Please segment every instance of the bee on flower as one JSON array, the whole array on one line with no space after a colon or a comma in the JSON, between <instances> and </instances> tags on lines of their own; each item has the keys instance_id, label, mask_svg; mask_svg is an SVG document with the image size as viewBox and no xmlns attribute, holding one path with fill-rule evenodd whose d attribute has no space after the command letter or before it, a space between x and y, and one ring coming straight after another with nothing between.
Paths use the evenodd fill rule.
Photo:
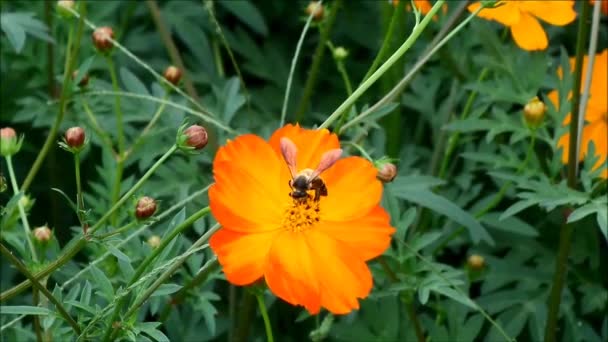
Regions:
<instances>
[{"instance_id":1,"label":"bee on flower","mask_svg":"<svg viewBox=\"0 0 608 342\"><path fill-rule=\"evenodd\" d=\"M342 157L338 137L325 129L309 130L292 124L276 130L268 141L251 134L239 136L218 150L213 165L215 184L209 189L210 209L222 228L211 237L210 246L216 254L228 281L236 285L249 285L263 278L271 291L278 297L291 304L305 307L312 314L317 314L322 307L335 314L345 314L359 308L358 299L367 297L372 287L372 277L366 262L382 254L389 246L394 229L390 224L387 212L379 205L382 193L382 183L376 179L377 171L372 163L360 157Z\"/></svg>"}]
</instances>

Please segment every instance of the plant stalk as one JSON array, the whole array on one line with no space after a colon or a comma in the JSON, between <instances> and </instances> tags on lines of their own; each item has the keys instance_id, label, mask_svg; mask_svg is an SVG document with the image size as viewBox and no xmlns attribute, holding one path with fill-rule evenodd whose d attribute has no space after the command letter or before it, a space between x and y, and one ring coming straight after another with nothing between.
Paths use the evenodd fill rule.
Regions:
<instances>
[{"instance_id":1,"label":"plant stalk","mask_svg":"<svg viewBox=\"0 0 608 342\"><path fill-rule=\"evenodd\" d=\"M0 243L0 252L25 276L32 282L33 286L45 296L51 303L55 305L59 313L70 325L76 334L80 335L80 328L76 322L72 318L67 311L59 301L47 290L45 286L41 285L34 275L28 270L26 266L7 249L4 244Z\"/></svg>"},{"instance_id":2,"label":"plant stalk","mask_svg":"<svg viewBox=\"0 0 608 342\"><path fill-rule=\"evenodd\" d=\"M320 27L319 25L320 33L320 39L317 45L305 85L303 94L298 106L295 116L295 122L299 122L303 120L305 114L309 106L310 100L317 82L317 78L325 51L325 47L336 19L338 10L339 10L342 4L342 0L336 0L333 4L329 15L327 19L326 18Z\"/></svg>"},{"instance_id":3,"label":"plant stalk","mask_svg":"<svg viewBox=\"0 0 608 342\"><path fill-rule=\"evenodd\" d=\"M256 297L259 309L263 319L267 338L267 342L274 342L274 341L271 324L269 318L265 304L264 298L264 294L262 292L258 292L257 294L256 292Z\"/></svg>"},{"instance_id":4,"label":"plant stalk","mask_svg":"<svg viewBox=\"0 0 608 342\"><path fill-rule=\"evenodd\" d=\"M579 130L579 115L586 115L580 111L581 92L580 94L583 71L583 61L589 28L588 20L590 11L590 3L583 0L579 23L577 37L576 53L574 77L574 82L572 91L570 132L569 141L568 170L567 183L570 188L577 189L577 171L578 163L577 154L579 146L577 146ZM566 278L567 265L572 236L575 225L571 224L563 224L560 230L560 240L554 275L549 298L547 322L544 339L545 342L552 342L556 341L557 326L559 316L562 293Z\"/></svg>"},{"instance_id":5,"label":"plant stalk","mask_svg":"<svg viewBox=\"0 0 608 342\"><path fill-rule=\"evenodd\" d=\"M432 19L435 14L441 7L445 1L443 0L438 0L420 23L415 26L410 35L402 45L364 82L318 127L321 128L327 128L337 119L343 114L345 110L355 103L358 98L372 85L401 57L405 54L414 43Z\"/></svg>"}]
</instances>

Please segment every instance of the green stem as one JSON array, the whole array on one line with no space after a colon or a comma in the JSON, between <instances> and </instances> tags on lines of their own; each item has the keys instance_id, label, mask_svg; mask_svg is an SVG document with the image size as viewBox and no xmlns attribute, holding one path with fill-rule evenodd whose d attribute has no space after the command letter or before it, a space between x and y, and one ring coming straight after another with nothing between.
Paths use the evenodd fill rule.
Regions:
<instances>
[{"instance_id":1,"label":"green stem","mask_svg":"<svg viewBox=\"0 0 608 342\"><path fill-rule=\"evenodd\" d=\"M38 262L37 253L32 241L32 233L26 213L22 202L20 198L17 202L18 208L24 231L26 241L30 250L31 255L34 262ZM14 194L17 195L20 193L20 190L16 179L12 162L12 156L9 155L5 157L7 163L7 167ZM25 196L24 191L21 195Z\"/></svg>"},{"instance_id":2,"label":"green stem","mask_svg":"<svg viewBox=\"0 0 608 342\"><path fill-rule=\"evenodd\" d=\"M314 11L311 12L306 22L298 41L294 55L291 62L290 70L287 82L281 114L280 127L282 127L285 123L286 114L287 110L289 97L291 90L291 86L293 79L294 74L297 60L300 54L301 48L303 44L304 39L309 28L311 22L313 18ZM317 7L322 5L322 0L317 3Z\"/></svg>"},{"instance_id":3,"label":"green stem","mask_svg":"<svg viewBox=\"0 0 608 342\"><path fill-rule=\"evenodd\" d=\"M139 280L141 276L146 270L146 269L167 246L174 238L192 225L196 221L202 217L206 216L210 211L210 207L205 207L192 215L171 231L169 235L162 240L160 245L156 248L153 251L138 267L128 283L127 288ZM122 307L125 303L126 297L122 297L118 302L114 310L110 323L105 331L103 341L109 341L112 334L113 330L112 323L118 319Z\"/></svg>"},{"instance_id":4,"label":"green stem","mask_svg":"<svg viewBox=\"0 0 608 342\"><path fill-rule=\"evenodd\" d=\"M135 220L111 232L106 233L95 236L97 239L102 240L106 239L106 238L121 234L126 231L127 231L135 226L139 223L139 222Z\"/></svg>"},{"instance_id":5,"label":"green stem","mask_svg":"<svg viewBox=\"0 0 608 342\"><path fill-rule=\"evenodd\" d=\"M34 315L33 319L35 332L37 341L41 342L45 339L43 339L43 334L40 323L40 319L39 319L38 315ZM39 297L39 292L36 288L32 290L33 298L33 302L34 306L38 306L39 305L40 295Z\"/></svg>"},{"instance_id":6,"label":"green stem","mask_svg":"<svg viewBox=\"0 0 608 342\"><path fill-rule=\"evenodd\" d=\"M336 0L332 7L329 15L325 22L320 27L320 39L316 48L305 85L303 94L298 106L295 117L295 122L303 121L304 115L308 108L312 94L316 85L318 75L325 51L325 47L336 19L338 10L339 10L342 4L342 0Z\"/></svg>"},{"instance_id":7,"label":"green stem","mask_svg":"<svg viewBox=\"0 0 608 342\"><path fill-rule=\"evenodd\" d=\"M420 23L415 26L410 35L404 43L364 82L354 91L352 95L345 100L318 128L327 128L348 108L372 85L401 57L405 54L414 43L432 19L435 14L441 7L445 1L443 0L438 0L429 12Z\"/></svg>"},{"instance_id":8,"label":"green stem","mask_svg":"<svg viewBox=\"0 0 608 342\"><path fill-rule=\"evenodd\" d=\"M77 196L77 215L80 222L83 228L83 233L86 234L86 224L87 226L86 218L84 212L84 200L81 186L80 167L80 162L79 153L74 153L75 173L76 178Z\"/></svg>"},{"instance_id":9,"label":"green stem","mask_svg":"<svg viewBox=\"0 0 608 342\"><path fill-rule=\"evenodd\" d=\"M583 71L583 59L589 28L590 3L587 1L583 1L581 14L579 18L579 23L577 37L576 53L574 79L572 93L571 111L568 164L568 173L567 182L569 187L573 189L577 189L577 173L578 161L577 157L579 145L577 146L579 130L579 116L586 114L579 112L580 108L581 92L580 94ZM559 316L562 292L566 278L567 265L572 236L575 225L571 224L565 224L561 226L560 235L560 240L554 275L551 289L549 299L547 323L545 331L544 342L552 342L556 341L556 333Z\"/></svg>"},{"instance_id":10,"label":"green stem","mask_svg":"<svg viewBox=\"0 0 608 342\"><path fill-rule=\"evenodd\" d=\"M163 97L163 101L160 104L157 110L149 122L142 131L138 138L135 141L131 147L126 151L124 160L135 150L139 147L143 140L149 133L159 119L163 112L166 106L167 102L166 102L169 97L169 91L167 91Z\"/></svg>"},{"instance_id":11,"label":"green stem","mask_svg":"<svg viewBox=\"0 0 608 342\"><path fill-rule=\"evenodd\" d=\"M120 96L115 96L115 107L118 148L118 153L115 178L111 197L111 205L117 202L120 196L121 183L124 169L124 164L125 140L123 122L123 114L121 104ZM106 60L112 83L113 89L116 92L120 92L120 89L114 63L111 56L106 56ZM117 217L114 213L111 218L111 222L113 225L117 225Z\"/></svg>"},{"instance_id":12,"label":"green stem","mask_svg":"<svg viewBox=\"0 0 608 342\"><path fill-rule=\"evenodd\" d=\"M394 37L393 32L398 22L399 14L404 10L401 1L393 10L392 16L385 35L381 46L379 51L367 72L360 83L363 83L370 77L380 64L389 50L391 45L391 42Z\"/></svg>"},{"instance_id":13,"label":"green stem","mask_svg":"<svg viewBox=\"0 0 608 342\"><path fill-rule=\"evenodd\" d=\"M344 65L343 61L336 59L336 65L339 72L343 80L346 90L348 96L352 95L353 91L349 76ZM346 115L342 115L336 127L335 132L339 132L342 126L347 118L351 108L345 110Z\"/></svg>"},{"instance_id":14,"label":"green stem","mask_svg":"<svg viewBox=\"0 0 608 342\"><path fill-rule=\"evenodd\" d=\"M173 145L140 179L96 224L89 230L89 234L92 234L105 223L114 212L123 205L125 201L131 197L151 176L161 164L173 154L177 150L177 146ZM83 235L82 237L75 241L71 242L72 246L69 245L65 247L66 252L59 258L55 261L51 263L42 270L35 274L35 279L40 279L48 275L58 268L62 266L74 257L86 244L88 237ZM28 281L25 281L5 291L0 294L0 303L13 297L29 287L32 283Z\"/></svg>"},{"instance_id":15,"label":"green stem","mask_svg":"<svg viewBox=\"0 0 608 342\"><path fill-rule=\"evenodd\" d=\"M77 55L79 50L84 24L84 20L80 18L77 30L76 37L74 37L74 27L72 23L68 35L68 39L62 87L59 103L59 111L51 127L44 144L26 177L22 185L22 191L25 193L29 188L51 148L55 143L55 141L59 127L65 115L67 100L70 94L69 90L72 83L71 75L74 69ZM84 15L86 12L86 1L79 1L79 11Z\"/></svg>"},{"instance_id":16,"label":"green stem","mask_svg":"<svg viewBox=\"0 0 608 342\"><path fill-rule=\"evenodd\" d=\"M438 177L443 179L445 176L449 162L454 151L458 144L460 136L460 132L453 132L448 139L448 147L447 147L439 170ZM460 118L462 120L466 119L469 114L471 110L478 93L476 90L473 90L469 96L466 103ZM477 84L481 82L486 78L490 71L488 67L485 67L481 72L477 80Z\"/></svg>"},{"instance_id":17,"label":"green stem","mask_svg":"<svg viewBox=\"0 0 608 342\"><path fill-rule=\"evenodd\" d=\"M274 340L272 332L271 324L268 315L267 310L265 305L264 296L263 292L258 292L257 294L256 292L256 297L259 309L263 319L268 342L273 342Z\"/></svg>"},{"instance_id":18,"label":"green stem","mask_svg":"<svg viewBox=\"0 0 608 342\"><path fill-rule=\"evenodd\" d=\"M71 325L76 334L80 334L80 329L78 325L71 317L67 311L59 301L54 297L52 293L47 290L46 287L41 285L36 278L19 259L14 256L1 242L0 244L0 252L25 276L30 280L35 288L48 298L51 303L55 305L60 315L64 317L67 322Z\"/></svg>"}]
</instances>

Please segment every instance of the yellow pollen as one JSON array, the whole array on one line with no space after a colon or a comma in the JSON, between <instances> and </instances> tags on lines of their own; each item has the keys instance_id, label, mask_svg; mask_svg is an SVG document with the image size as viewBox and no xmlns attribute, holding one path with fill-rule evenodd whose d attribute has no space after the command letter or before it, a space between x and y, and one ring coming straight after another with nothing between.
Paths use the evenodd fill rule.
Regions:
<instances>
[{"instance_id":1,"label":"yellow pollen","mask_svg":"<svg viewBox=\"0 0 608 342\"><path fill-rule=\"evenodd\" d=\"M307 198L299 200L295 199L286 207L282 227L287 230L294 232L301 232L307 230L320 221L320 215L319 202L314 200L311 195Z\"/></svg>"}]
</instances>

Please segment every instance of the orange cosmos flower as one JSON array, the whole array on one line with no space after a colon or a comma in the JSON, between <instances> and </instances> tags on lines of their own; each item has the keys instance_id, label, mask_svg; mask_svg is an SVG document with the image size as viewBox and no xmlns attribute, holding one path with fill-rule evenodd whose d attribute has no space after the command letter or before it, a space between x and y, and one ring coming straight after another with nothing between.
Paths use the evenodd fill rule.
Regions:
<instances>
[{"instance_id":1,"label":"orange cosmos flower","mask_svg":"<svg viewBox=\"0 0 608 342\"><path fill-rule=\"evenodd\" d=\"M494 8L488 8L481 10L478 14L479 17L489 20L494 20L510 28L512 36L518 46L523 49L529 51L546 49L548 45L548 39L546 34L538 19L540 19L550 24L558 26L564 26L572 22L576 17L576 13L573 8L575 1L568 1L560 0L558 1L502 1ZM481 6L481 2L477 2L468 6L469 12L474 12Z\"/></svg>"},{"instance_id":2,"label":"orange cosmos flower","mask_svg":"<svg viewBox=\"0 0 608 342\"><path fill-rule=\"evenodd\" d=\"M383 186L376 178L376 170L371 162L359 157L343 157L320 175L329 193L315 201L311 190L308 197L301 200L292 199L289 183L292 177L281 152L281 139L287 137L297 146L297 171L307 168L316 169L324 153L340 146L337 136L325 129L309 130L291 124L275 131L268 142L257 136L249 134L240 136L219 149L213 164L215 183L209 190L211 211L222 227L211 237L210 246L217 255L227 279L235 285L249 285L263 277L271 291L277 296L289 303L303 306L312 314L318 313L322 307L335 314L345 314L359 307L358 298L366 298L372 287L372 276L365 262L380 255L388 248L394 228L390 226L388 213L379 205Z\"/></svg>"},{"instance_id":3,"label":"orange cosmos flower","mask_svg":"<svg viewBox=\"0 0 608 342\"><path fill-rule=\"evenodd\" d=\"M606 95L608 92L608 48L596 55L594 61L590 89L590 97L586 107L585 119L586 123L583 127L582 132L580 151L579 156L581 160L585 157L588 152L588 148L589 142L593 141L596 155L599 157L594 166L593 170L597 169L608 162L608 101ZM558 147L562 147L562 163L568 164L569 142L570 133L565 133L558 141ZM548 95L549 98L557 108L559 103L557 90L553 90ZM583 58L583 78L581 84L581 92L586 81L585 73L588 63L588 55ZM608 169L604 169L600 175L603 178L608 178ZM569 113L564 120L564 125L569 125L571 118ZM570 58L570 68L574 71L575 58ZM558 73L561 79L562 74L562 70L558 68Z\"/></svg>"}]
</instances>

